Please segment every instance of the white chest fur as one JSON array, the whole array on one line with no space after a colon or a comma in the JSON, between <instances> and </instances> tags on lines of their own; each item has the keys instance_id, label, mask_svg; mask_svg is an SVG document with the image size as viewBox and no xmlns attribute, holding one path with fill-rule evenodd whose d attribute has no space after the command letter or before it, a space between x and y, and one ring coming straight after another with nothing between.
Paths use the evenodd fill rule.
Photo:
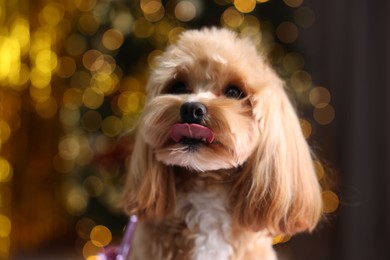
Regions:
<instances>
[{"instance_id":1,"label":"white chest fur","mask_svg":"<svg viewBox=\"0 0 390 260\"><path fill-rule=\"evenodd\" d=\"M233 253L233 248L231 245L231 218L227 210L227 205L226 194L220 190L209 190L205 191L189 192L179 196L177 203L177 207L175 215L182 217L190 230L194 231L195 250L194 251L193 260L225 260L230 258Z\"/></svg>"}]
</instances>

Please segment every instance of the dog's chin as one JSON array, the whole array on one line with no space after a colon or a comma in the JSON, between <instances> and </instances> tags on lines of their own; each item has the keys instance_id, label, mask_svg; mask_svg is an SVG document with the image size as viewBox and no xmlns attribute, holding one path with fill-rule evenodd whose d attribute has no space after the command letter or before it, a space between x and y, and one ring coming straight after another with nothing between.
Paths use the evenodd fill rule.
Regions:
<instances>
[{"instance_id":1,"label":"dog's chin","mask_svg":"<svg viewBox=\"0 0 390 260\"><path fill-rule=\"evenodd\" d=\"M231 151L219 143L218 142L208 143L204 140L188 139L184 139L179 142L171 145L165 148L159 149L155 151L156 159L166 165L173 166L181 166L192 170L201 172L218 170L223 169L228 169L236 167L240 165L240 162L238 162L234 159Z\"/></svg>"}]
</instances>

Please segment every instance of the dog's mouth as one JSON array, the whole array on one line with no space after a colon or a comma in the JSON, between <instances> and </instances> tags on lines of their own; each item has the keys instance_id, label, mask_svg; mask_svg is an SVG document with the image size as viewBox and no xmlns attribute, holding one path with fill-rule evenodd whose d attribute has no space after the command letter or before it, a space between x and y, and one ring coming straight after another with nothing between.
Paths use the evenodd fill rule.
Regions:
<instances>
[{"instance_id":1,"label":"dog's mouth","mask_svg":"<svg viewBox=\"0 0 390 260\"><path fill-rule=\"evenodd\" d=\"M179 123L175 124L171 127L170 135L173 141L177 143L182 143L186 145L210 144L214 141L214 134L212 130L202 125L198 124Z\"/></svg>"}]
</instances>

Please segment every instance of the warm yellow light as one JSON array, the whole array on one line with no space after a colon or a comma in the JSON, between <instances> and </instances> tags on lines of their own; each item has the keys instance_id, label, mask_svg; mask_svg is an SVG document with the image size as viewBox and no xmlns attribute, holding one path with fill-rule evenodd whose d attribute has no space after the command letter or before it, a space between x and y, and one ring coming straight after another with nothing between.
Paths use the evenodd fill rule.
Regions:
<instances>
[{"instance_id":1,"label":"warm yellow light","mask_svg":"<svg viewBox=\"0 0 390 260\"><path fill-rule=\"evenodd\" d=\"M121 94L118 99L118 106L120 110L121 110L123 114L132 113L136 112L139 108L139 94L138 94L135 92L130 91L126 91L122 93Z\"/></svg>"},{"instance_id":2,"label":"warm yellow light","mask_svg":"<svg viewBox=\"0 0 390 260\"><path fill-rule=\"evenodd\" d=\"M86 12L90 11L94 8L96 4L96 0L74 0L75 3L77 8L81 11L85 11Z\"/></svg>"},{"instance_id":3,"label":"warm yellow light","mask_svg":"<svg viewBox=\"0 0 390 260\"><path fill-rule=\"evenodd\" d=\"M195 5L190 1L179 1L175 7L174 14L175 12L175 17L179 20L183 22L187 22L193 20L195 17L197 13L197 11Z\"/></svg>"},{"instance_id":4,"label":"warm yellow light","mask_svg":"<svg viewBox=\"0 0 390 260\"><path fill-rule=\"evenodd\" d=\"M168 40L170 44L172 44L176 42L180 34L185 31L185 28L178 26L179 27L175 27L171 30L170 31L168 35Z\"/></svg>"},{"instance_id":5,"label":"warm yellow light","mask_svg":"<svg viewBox=\"0 0 390 260\"><path fill-rule=\"evenodd\" d=\"M90 234L91 241L94 245L98 247L102 247L106 246L111 242L112 238L111 231L106 227L102 225L96 225L92 230Z\"/></svg>"},{"instance_id":6,"label":"warm yellow light","mask_svg":"<svg viewBox=\"0 0 390 260\"><path fill-rule=\"evenodd\" d=\"M165 10L160 0L141 0L141 1L140 5L145 17L148 21L154 22L158 21L162 19L165 13Z\"/></svg>"},{"instance_id":7,"label":"warm yellow light","mask_svg":"<svg viewBox=\"0 0 390 260\"><path fill-rule=\"evenodd\" d=\"M30 26L29 22L26 18L22 17L17 17L19 18L16 18L11 27L10 33L10 37L18 41L19 45L20 45L21 53L22 56L28 53L30 41Z\"/></svg>"},{"instance_id":8,"label":"warm yellow light","mask_svg":"<svg viewBox=\"0 0 390 260\"><path fill-rule=\"evenodd\" d=\"M88 240L90 237L90 233L93 228L94 226L95 228L95 222L91 219L86 217L82 217L76 224L76 231L79 237L85 240Z\"/></svg>"},{"instance_id":9,"label":"warm yellow light","mask_svg":"<svg viewBox=\"0 0 390 260\"><path fill-rule=\"evenodd\" d=\"M325 173L323 165L319 161L315 160L313 162L315 170L317 175L317 179L320 180L324 177Z\"/></svg>"},{"instance_id":10,"label":"warm yellow light","mask_svg":"<svg viewBox=\"0 0 390 260\"><path fill-rule=\"evenodd\" d=\"M35 108L39 116L46 119L52 118L57 112L58 106L56 100L52 97L50 97L46 100L41 102L37 102Z\"/></svg>"},{"instance_id":11,"label":"warm yellow light","mask_svg":"<svg viewBox=\"0 0 390 260\"><path fill-rule=\"evenodd\" d=\"M163 52L160 50L155 50L150 53L149 53L148 57L147 61L148 59L148 64L150 68L154 68L156 64L156 58L162 55Z\"/></svg>"},{"instance_id":12,"label":"warm yellow light","mask_svg":"<svg viewBox=\"0 0 390 260\"><path fill-rule=\"evenodd\" d=\"M234 0L234 5L237 9L239 11L243 13L247 13L251 12L255 9L256 5L256 0Z\"/></svg>"},{"instance_id":13,"label":"warm yellow light","mask_svg":"<svg viewBox=\"0 0 390 260\"><path fill-rule=\"evenodd\" d=\"M244 15L236 10L234 7L229 7L231 8L226 9L222 15L221 18L221 22L222 24L231 28L236 28L240 26L243 23L244 19Z\"/></svg>"},{"instance_id":14,"label":"warm yellow light","mask_svg":"<svg viewBox=\"0 0 390 260\"><path fill-rule=\"evenodd\" d=\"M260 23L259 19L255 16L251 15L246 15L243 20L241 27L243 31L248 30L252 31L250 32L252 33L245 33L248 34L252 34L259 33L260 29Z\"/></svg>"},{"instance_id":15,"label":"warm yellow light","mask_svg":"<svg viewBox=\"0 0 390 260\"><path fill-rule=\"evenodd\" d=\"M102 130L105 135L109 137L114 137L119 135L122 131L123 125L122 120L115 116L109 116L105 118L102 123Z\"/></svg>"},{"instance_id":16,"label":"warm yellow light","mask_svg":"<svg viewBox=\"0 0 390 260\"><path fill-rule=\"evenodd\" d=\"M11 129L9 125L6 121L0 119L0 148L2 143L3 144L7 142L10 137L11 133Z\"/></svg>"},{"instance_id":17,"label":"warm yellow light","mask_svg":"<svg viewBox=\"0 0 390 260\"><path fill-rule=\"evenodd\" d=\"M326 88L322 87L316 87L310 90L309 99L312 105L317 108L322 108L326 107L329 103L331 99L331 95L329 91Z\"/></svg>"},{"instance_id":18,"label":"warm yellow light","mask_svg":"<svg viewBox=\"0 0 390 260\"><path fill-rule=\"evenodd\" d=\"M9 236L11 231L11 223L10 219L6 216L2 214L0 214L0 238L4 238Z\"/></svg>"},{"instance_id":19,"label":"warm yellow light","mask_svg":"<svg viewBox=\"0 0 390 260\"><path fill-rule=\"evenodd\" d=\"M84 91L83 96L83 102L85 106L91 109L96 109L100 107L103 103L104 99L104 96L102 92L95 88L88 88Z\"/></svg>"},{"instance_id":20,"label":"warm yellow light","mask_svg":"<svg viewBox=\"0 0 390 260\"><path fill-rule=\"evenodd\" d=\"M312 79L309 73L305 71L301 70L302 71L298 71L293 74L290 80L290 83L294 90L298 92L302 92L309 89L311 87L312 83Z\"/></svg>"},{"instance_id":21,"label":"warm yellow light","mask_svg":"<svg viewBox=\"0 0 390 260\"><path fill-rule=\"evenodd\" d=\"M71 109L77 109L81 106L83 101L82 94L81 90L76 88L71 88L67 90L66 90L63 95L63 100L64 106L65 106Z\"/></svg>"},{"instance_id":22,"label":"warm yellow light","mask_svg":"<svg viewBox=\"0 0 390 260\"><path fill-rule=\"evenodd\" d=\"M329 190L327 190L322 192L323 206L323 211L326 213L331 213L337 210L337 209L339 205L339 199L337 195L333 192Z\"/></svg>"},{"instance_id":23,"label":"warm yellow light","mask_svg":"<svg viewBox=\"0 0 390 260\"><path fill-rule=\"evenodd\" d=\"M78 27L81 32L85 35L91 35L95 33L98 29L100 24L96 19L91 13L88 13L81 15L78 21Z\"/></svg>"},{"instance_id":24,"label":"warm yellow light","mask_svg":"<svg viewBox=\"0 0 390 260\"><path fill-rule=\"evenodd\" d=\"M63 78L67 78L71 77L74 73L76 69L76 64L74 60L70 57L66 56L62 56L64 57L59 58L57 64L56 71L57 75Z\"/></svg>"},{"instance_id":25,"label":"warm yellow light","mask_svg":"<svg viewBox=\"0 0 390 260\"><path fill-rule=\"evenodd\" d=\"M1 157L0 158L0 183L3 182L7 182L11 180L12 176L12 168L10 164L5 158Z\"/></svg>"},{"instance_id":26,"label":"warm yellow light","mask_svg":"<svg viewBox=\"0 0 390 260\"><path fill-rule=\"evenodd\" d=\"M42 24L46 24L51 26L55 26L63 19L64 15L64 10L65 12L63 5L53 2L51 2L46 5L42 10L40 14L40 19Z\"/></svg>"},{"instance_id":27,"label":"warm yellow light","mask_svg":"<svg viewBox=\"0 0 390 260\"><path fill-rule=\"evenodd\" d=\"M313 112L314 120L315 118L316 122L322 125L327 125L331 123L334 120L335 116L335 111L333 107L329 104L324 107L319 108L315 108L315 109Z\"/></svg>"},{"instance_id":28,"label":"warm yellow light","mask_svg":"<svg viewBox=\"0 0 390 260\"><path fill-rule=\"evenodd\" d=\"M67 193L66 202L66 206L69 213L75 216L79 216L83 214L85 211L88 205L88 197L85 191L79 187L72 187Z\"/></svg>"},{"instance_id":29,"label":"warm yellow light","mask_svg":"<svg viewBox=\"0 0 390 260\"><path fill-rule=\"evenodd\" d=\"M85 259L89 259L88 258L96 255L101 252L102 248L95 245L90 241L89 241L84 245L83 250L83 255Z\"/></svg>"},{"instance_id":30,"label":"warm yellow light","mask_svg":"<svg viewBox=\"0 0 390 260\"><path fill-rule=\"evenodd\" d=\"M37 69L45 73L49 73L53 71L56 68L57 64L57 54L50 50L43 50L36 54L35 63Z\"/></svg>"},{"instance_id":31,"label":"warm yellow light","mask_svg":"<svg viewBox=\"0 0 390 260\"><path fill-rule=\"evenodd\" d=\"M30 75L30 81L33 86L40 89L47 88L47 87L50 83L52 76L50 71L43 71L39 69L36 67L35 67L31 70Z\"/></svg>"},{"instance_id":32,"label":"warm yellow light","mask_svg":"<svg viewBox=\"0 0 390 260\"><path fill-rule=\"evenodd\" d=\"M35 101L38 102L43 102L50 98L51 94L51 87L49 86L42 88L37 88L33 86L30 86L29 90L31 98Z\"/></svg>"},{"instance_id":33,"label":"warm yellow light","mask_svg":"<svg viewBox=\"0 0 390 260\"><path fill-rule=\"evenodd\" d=\"M120 31L116 29L109 29L104 33L102 38L102 42L105 48L106 48L109 50L115 50L121 47L122 43L123 45L124 38L123 34Z\"/></svg>"},{"instance_id":34,"label":"warm yellow light","mask_svg":"<svg viewBox=\"0 0 390 260\"><path fill-rule=\"evenodd\" d=\"M8 256L10 248L11 241L10 237L0 237L0 257L5 257L2 259L9 259Z\"/></svg>"},{"instance_id":35,"label":"warm yellow light","mask_svg":"<svg viewBox=\"0 0 390 260\"><path fill-rule=\"evenodd\" d=\"M304 67L305 62L303 56L298 53L292 52L291 53L287 53L284 57L282 63L284 69L290 74L303 69Z\"/></svg>"},{"instance_id":36,"label":"warm yellow light","mask_svg":"<svg viewBox=\"0 0 390 260\"><path fill-rule=\"evenodd\" d=\"M62 158L69 160L73 160L77 158L79 156L81 148L80 145L79 141L76 136L71 135L67 135L61 139L58 146L59 154Z\"/></svg>"},{"instance_id":37,"label":"warm yellow light","mask_svg":"<svg viewBox=\"0 0 390 260\"><path fill-rule=\"evenodd\" d=\"M150 36L153 32L154 31L153 24L145 19L146 18L140 18L136 20L133 25L133 31L135 36L139 38L146 38Z\"/></svg>"},{"instance_id":38,"label":"warm yellow light","mask_svg":"<svg viewBox=\"0 0 390 260\"><path fill-rule=\"evenodd\" d=\"M312 133L312 127L310 123L310 122L304 119L299 119L300 124L303 134L305 138L309 138Z\"/></svg>"},{"instance_id":39,"label":"warm yellow light","mask_svg":"<svg viewBox=\"0 0 390 260\"><path fill-rule=\"evenodd\" d=\"M18 41L14 39L0 36L0 82L9 78L9 76L18 73L20 66L20 45Z\"/></svg>"}]
</instances>

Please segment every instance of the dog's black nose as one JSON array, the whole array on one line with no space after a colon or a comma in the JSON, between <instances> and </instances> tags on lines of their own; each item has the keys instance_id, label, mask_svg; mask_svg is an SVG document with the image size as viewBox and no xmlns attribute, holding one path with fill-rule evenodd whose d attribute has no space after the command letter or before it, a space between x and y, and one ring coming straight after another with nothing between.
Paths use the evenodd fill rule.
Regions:
<instances>
[{"instance_id":1,"label":"dog's black nose","mask_svg":"<svg viewBox=\"0 0 390 260\"><path fill-rule=\"evenodd\" d=\"M184 123L195 123L199 124L204 118L204 117L207 113L207 109L205 105L201 103L197 102L187 102L182 105L180 109L180 113L181 119Z\"/></svg>"}]
</instances>

